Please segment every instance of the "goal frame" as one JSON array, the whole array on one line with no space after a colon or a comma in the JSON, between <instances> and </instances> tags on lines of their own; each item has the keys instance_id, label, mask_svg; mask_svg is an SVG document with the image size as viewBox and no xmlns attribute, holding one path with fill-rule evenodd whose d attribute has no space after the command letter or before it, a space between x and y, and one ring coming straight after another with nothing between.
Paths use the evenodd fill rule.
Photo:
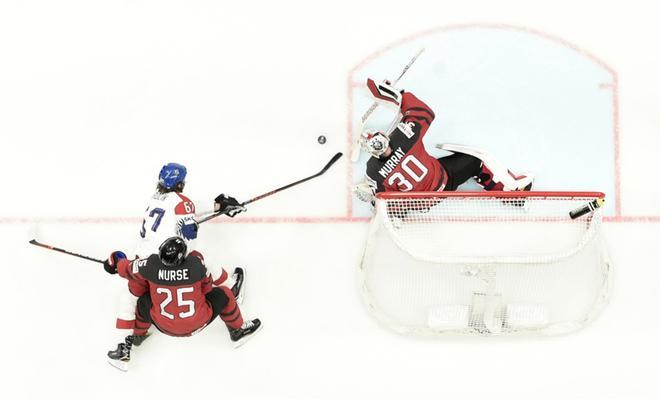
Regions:
<instances>
[{"instance_id":1,"label":"goal frame","mask_svg":"<svg viewBox=\"0 0 660 399\"><path fill-rule=\"evenodd\" d=\"M593 222L596 228L593 239L599 247L600 260L602 264L603 276L601 289L594 298L593 309L582 317L576 320L551 324L543 328L491 331L481 328L471 328L447 331L436 331L432 328L404 325L387 315L371 295L367 280L368 268L377 266L366 264L371 261L371 252L380 242L371 243L375 231L379 234L389 234L386 224L391 222L388 215L382 212L388 201L426 199L430 200L442 198L476 200L483 199L504 200L508 199L561 200L575 201L584 199L586 201L605 198L605 193L597 191L448 191L444 192L385 192L376 194L376 211L369 230L369 235L359 269L360 289L370 312L382 326L405 335L439 336L454 335L462 336L467 335L489 336L494 335L552 335L563 334L580 329L597 317L608 302L611 285L611 261L602 238L601 228L602 216L601 209L592 210L580 218L591 231ZM476 215L467 215L459 221L475 222L488 221L488 217ZM440 266L447 262L416 258L414 254L408 252L408 256L416 261L423 261ZM397 246L399 250L406 252L399 244L396 237L389 235L389 244ZM509 219L513 223L524 221L525 216ZM498 267L498 262L494 262L487 269ZM509 259L502 263L519 263ZM547 263L552 265L557 259L550 259ZM441 219L439 223L444 224L451 221ZM569 252L561 256L573 256ZM546 221L555 222L555 218ZM536 222L533 218L527 221ZM541 223L547 220L538 219ZM381 235L376 240L383 239ZM581 251L581 246L575 252Z\"/></svg>"}]
</instances>

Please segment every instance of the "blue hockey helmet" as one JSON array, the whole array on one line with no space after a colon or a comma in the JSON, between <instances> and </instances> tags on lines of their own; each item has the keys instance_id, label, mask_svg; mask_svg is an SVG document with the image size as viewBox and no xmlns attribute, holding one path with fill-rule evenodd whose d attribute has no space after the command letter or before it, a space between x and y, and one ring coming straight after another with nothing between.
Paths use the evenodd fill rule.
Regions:
<instances>
[{"instance_id":1,"label":"blue hockey helmet","mask_svg":"<svg viewBox=\"0 0 660 399\"><path fill-rule=\"evenodd\" d=\"M180 164L176 163L169 163L163 166L159 174L159 185L167 189L173 189L180 183L185 183L185 179L187 172L186 167Z\"/></svg>"}]
</instances>

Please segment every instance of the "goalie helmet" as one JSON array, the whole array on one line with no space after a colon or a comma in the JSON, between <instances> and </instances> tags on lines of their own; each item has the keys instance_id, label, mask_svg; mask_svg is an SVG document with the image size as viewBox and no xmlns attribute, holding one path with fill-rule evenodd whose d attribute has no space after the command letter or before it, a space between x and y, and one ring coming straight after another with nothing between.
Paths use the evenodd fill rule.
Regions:
<instances>
[{"instance_id":1,"label":"goalie helmet","mask_svg":"<svg viewBox=\"0 0 660 399\"><path fill-rule=\"evenodd\" d=\"M162 263L167 266L174 267L178 266L182 263L185 258L187 250L187 246L185 242L182 238L176 236L167 239L160 245L159 250L159 257Z\"/></svg>"},{"instance_id":2,"label":"goalie helmet","mask_svg":"<svg viewBox=\"0 0 660 399\"><path fill-rule=\"evenodd\" d=\"M183 186L185 182L187 171L185 166L177 163L168 163L162 167L159 176L158 184L164 188L168 190L175 189L179 185Z\"/></svg>"},{"instance_id":3,"label":"goalie helmet","mask_svg":"<svg viewBox=\"0 0 660 399\"><path fill-rule=\"evenodd\" d=\"M366 152L367 152L372 156L378 158L388 150L390 140L384 133L377 131L367 130L362 133L362 145Z\"/></svg>"}]
</instances>

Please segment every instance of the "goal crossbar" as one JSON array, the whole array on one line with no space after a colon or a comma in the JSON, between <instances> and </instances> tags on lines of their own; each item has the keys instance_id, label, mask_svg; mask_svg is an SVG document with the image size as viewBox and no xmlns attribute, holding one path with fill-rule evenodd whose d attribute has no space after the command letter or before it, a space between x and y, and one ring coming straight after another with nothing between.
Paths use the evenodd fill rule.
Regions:
<instances>
[{"instance_id":1,"label":"goal crossbar","mask_svg":"<svg viewBox=\"0 0 660 399\"><path fill-rule=\"evenodd\" d=\"M605 198L605 194L601 192L583 191L444 191L440 192L383 192L376 195L377 199L403 199L408 198L412 199L423 198Z\"/></svg>"}]
</instances>

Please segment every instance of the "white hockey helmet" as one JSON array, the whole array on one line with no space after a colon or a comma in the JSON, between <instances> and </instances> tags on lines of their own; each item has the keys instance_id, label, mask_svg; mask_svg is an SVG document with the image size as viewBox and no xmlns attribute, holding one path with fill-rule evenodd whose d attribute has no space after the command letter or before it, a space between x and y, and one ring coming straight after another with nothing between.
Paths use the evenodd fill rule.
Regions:
<instances>
[{"instance_id":1,"label":"white hockey helmet","mask_svg":"<svg viewBox=\"0 0 660 399\"><path fill-rule=\"evenodd\" d=\"M372 156L377 158L386 152L389 146L390 139L383 133L375 130L368 129L362 132L362 139L361 141L363 149L367 152Z\"/></svg>"}]
</instances>

